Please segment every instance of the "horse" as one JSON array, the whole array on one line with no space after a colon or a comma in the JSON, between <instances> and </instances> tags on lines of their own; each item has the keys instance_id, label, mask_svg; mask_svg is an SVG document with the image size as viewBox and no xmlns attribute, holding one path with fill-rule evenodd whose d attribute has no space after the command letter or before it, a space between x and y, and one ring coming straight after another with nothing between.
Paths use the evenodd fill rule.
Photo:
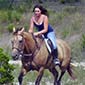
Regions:
<instances>
[{"instance_id":1,"label":"horse","mask_svg":"<svg viewBox=\"0 0 85 85\"><path fill-rule=\"evenodd\" d=\"M67 71L71 78L74 79L75 79L75 78L71 64L71 50L68 44L64 41L60 39L57 39L56 42L58 50L58 57L60 61L60 63L59 67L61 71L60 76L56 68L56 66L53 62L53 58L51 52L50 54L43 39L39 37L35 37L33 34L33 33L26 32L22 30L18 30L14 29L13 31L12 44L12 57L14 60L18 60L20 57L22 64L22 65L20 73L18 77L19 85L22 85L23 78L27 73L28 72L32 70L32 71L35 70L38 72L38 75L35 82L35 85L40 85L40 82L44 73L45 69L48 69L52 74L54 78L54 85L61 85L61 80L65 72Z\"/></svg>"}]
</instances>

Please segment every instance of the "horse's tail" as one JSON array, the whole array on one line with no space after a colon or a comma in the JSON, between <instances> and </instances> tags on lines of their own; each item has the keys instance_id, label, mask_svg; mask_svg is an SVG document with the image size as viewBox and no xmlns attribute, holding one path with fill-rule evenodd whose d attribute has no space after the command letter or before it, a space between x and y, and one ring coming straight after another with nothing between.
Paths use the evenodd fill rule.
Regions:
<instances>
[{"instance_id":1,"label":"horse's tail","mask_svg":"<svg viewBox=\"0 0 85 85\"><path fill-rule=\"evenodd\" d=\"M73 72L73 67L76 67L74 65L70 63L67 68L67 71L73 80L77 79L76 78L76 77Z\"/></svg>"}]
</instances>

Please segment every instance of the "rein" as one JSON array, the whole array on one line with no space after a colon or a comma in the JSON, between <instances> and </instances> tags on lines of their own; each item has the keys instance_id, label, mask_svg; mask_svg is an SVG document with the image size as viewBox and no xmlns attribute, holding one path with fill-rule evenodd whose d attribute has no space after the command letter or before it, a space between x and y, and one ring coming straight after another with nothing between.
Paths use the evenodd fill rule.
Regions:
<instances>
[{"instance_id":1,"label":"rein","mask_svg":"<svg viewBox=\"0 0 85 85\"><path fill-rule=\"evenodd\" d=\"M31 50L31 53L25 53L27 54L24 53L21 55L31 57L33 60L34 55L35 57L38 52L40 48L36 39L34 35L32 34L34 33L31 33L33 38L35 42L35 45L32 52ZM37 47L37 51L36 49Z\"/></svg>"},{"instance_id":2,"label":"rein","mask_svg":"<svg viewBox=\"0 0 85 85\"><path fill-rule=\"evenodd\" d=\"M33 34L32 32L32 36L35 42L37 48L40 49L40 46L39 46L37 41L34 35Z\"/></svg>"}]
</instances>

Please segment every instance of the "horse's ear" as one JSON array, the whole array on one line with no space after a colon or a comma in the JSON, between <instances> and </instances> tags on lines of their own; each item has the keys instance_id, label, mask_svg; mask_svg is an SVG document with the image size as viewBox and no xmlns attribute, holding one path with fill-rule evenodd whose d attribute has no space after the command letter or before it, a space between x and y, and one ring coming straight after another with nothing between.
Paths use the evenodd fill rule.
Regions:
<instances>
[{"instance_id":1,"label":"horse's ear","mask_svg":"<svg viewBox=\"0 0 85 85\"><path fill-rule=\"evenodd\" d=\"M24 31L24 27L22 27L22 28L19 32L18 30L18 34L20 34Z\"/></svg>"},{"instance_id":2,"label":"horse's ear","mask_svg":"<svg viewBox=\"0 0 85 85\"><path fill-rule=\"evenodd\" d=\"M16 30L14 26L13 28L13 32L17 31Z\"/></svg>"},{"instance_id":3,"label":"horse's ear","mask_svg":"<svg viewBox=\"0 0 85 85\"><path fill-rule=\"evenodd\" d=\"M25 31L24 30L24 27L22 27L21 32Z\"/></svg>"}]
</instances>

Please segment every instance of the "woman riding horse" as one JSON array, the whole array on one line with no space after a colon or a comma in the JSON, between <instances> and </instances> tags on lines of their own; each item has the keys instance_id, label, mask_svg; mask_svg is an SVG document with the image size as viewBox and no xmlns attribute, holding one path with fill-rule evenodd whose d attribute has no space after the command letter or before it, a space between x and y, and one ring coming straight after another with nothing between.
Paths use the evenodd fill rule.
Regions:
<instances>
[{"instance_id":1,"label":"woman riding horse","mask_svg":"<svg viewBox=\"0 0 85 85\"><path fill-rule=\"evenodd\" d=\"M58 55L59 61L60 59L61 64L59 65L61 72L60 76L58 75L58 71L56 70L55 65L53 62L53 58L51 54L50 55L43 39L39 38L35 38L33 34L26 32L22 31L25 29L20 29L18 30L14 29L13 32L12 47L12 56L14 60L20 59L18 58L21 57L22 67L21 66L21 71L18 78L19 84L20 85L22 85L23 76L27 74L26 73L32 70L34 70L38 71L38 75L36 80L35 85L40 85L40 82L43 75L45 69L47 69L53 74L54 78L54 85L61 85L61 80L65 72L67 71L72 78L76 78L75 77L73 74L71 66L71 61L70 54L71 56L71 51L67 43L60 39L57 39Z\"/></svg>"},{"instance_id":2,"label":"woman riding horse","mask_svg":"<svg viewBox=\"0 0 85 85\"><path fill-rule=\"evenodd\" d=\"M36 36L41 35L43 34L45 38L46 38L50 39L53 45L52 53L53 55L54 64L56 65L60 65L59 59L58 58L58 54L56 41L56 37L53 29L51 25L49 24L48 23L48 14L47 10L40 5L35 5L33 9L34 14L31 19L30 22L30 27L29 32L32 33L33 33L33 31L34 25L38 30L38 32L34 32L35 37Z\"/></svg>"}]
</instances>

